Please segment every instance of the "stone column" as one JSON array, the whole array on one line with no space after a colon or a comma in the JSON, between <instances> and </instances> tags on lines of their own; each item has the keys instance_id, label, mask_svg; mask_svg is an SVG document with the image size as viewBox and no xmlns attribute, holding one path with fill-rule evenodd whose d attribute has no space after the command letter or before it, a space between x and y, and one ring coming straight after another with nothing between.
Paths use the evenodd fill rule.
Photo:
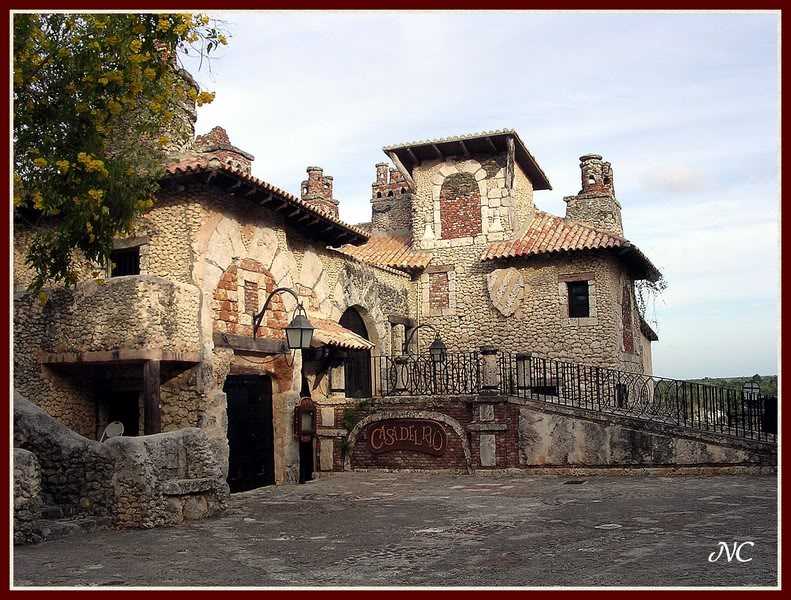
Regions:
<instances>
[{"instance_id":1,"label":"stone column","mask_svg":"<svg viewBox=\"0 0 791 600\"><path fill-rule=\"evenodd\" d=\"M395 324L392 324L391 335L391 355L402 355L405 338L405 326L396 322Z\"/></svg>"},{"instance_id":2,"label":"stone column","mask_svg":"<svg viewBox=\"0 0 791 600\"><path fill-rule=\"evenodd\" d=\"M500 387L500 380L501 376L499 367L498 354L498 350L491 346L482 346L480 352L482 357L481 368L481 393L486 394L498 394Z\"/></svg>"},{"instance_id":3,"label":"stone column","mask_svg":"<svg viewBox=\"0 0 791 600\"><path fill-rule=\"evenodd\" d=\"M527 394L527 391L530 386L530 381L531 353L518 353L515 355L516 363L517 394L520 395Z\"/></svg>"},{"instance_id":4,"label":"stone column","mask_svg":"<svg viewBox=\"0 0 791 600\"><path fill-rule=\"evenodd\" d=\"M340 357L330 365L330 392L329 397L334 400L345 399L345 363Z\"/></svg>"}]
</instances>

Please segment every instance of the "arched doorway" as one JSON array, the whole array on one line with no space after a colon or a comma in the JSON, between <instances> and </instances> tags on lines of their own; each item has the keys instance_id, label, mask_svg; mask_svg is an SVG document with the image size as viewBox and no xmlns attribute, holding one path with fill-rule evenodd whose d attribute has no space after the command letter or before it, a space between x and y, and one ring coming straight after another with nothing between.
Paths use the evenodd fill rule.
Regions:
<instances>
[{"instance_id":1,"label":"arched doorway","mask_svg":"<svg viewBox=\"0 0 791 600\"><path fill-rule=\"evenodd\" d=\"M363 350L348 350L345 365L345 378L346 396L352 398L371 398L371 354L369 349ZM339 321L340 325L362 337L366 340L370 340L368 331L361 314L356 308L350 307L344 312Z\"/></svg>"}]
</instances>

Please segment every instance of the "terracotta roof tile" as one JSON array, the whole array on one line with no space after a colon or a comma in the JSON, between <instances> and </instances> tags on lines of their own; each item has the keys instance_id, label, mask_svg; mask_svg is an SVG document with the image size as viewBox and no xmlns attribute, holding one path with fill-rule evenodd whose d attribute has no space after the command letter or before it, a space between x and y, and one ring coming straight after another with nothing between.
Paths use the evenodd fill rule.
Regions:
<instances>
[{"instance_id":1,"label":"terracotta roof tile","mask_svg":"<svg viewBox=\"0 0 791 600\"><path fill-rule=\"evenodd\" d=\"M165 166L165 176L170 177L210 171L221 171L248 183L274 195L291 205L295 205L306 212L317 216L322 220L330 223L338 229L346 231L359 239L363 240L369 237L367 232L359 228L344 222L336 217L307 203L299 198L281 189L238 169L211 158L196 158L169 164Z\"/></svg>"},{"instance_id":2,"label":"terracotta roof tile","mask_svg":"<svg viewBox=\"0 0 791 600\"><path fill-rule=\"evenodd\" d=\"M400 236L392 235L373 235L366 244L358 246L346 245L340 247L339 251L362 261L376 265L389 267L408 271L424 269L431 260L431 254L412 251L411 246L411 236L407 235Z\"/></svg>"},{"instance_id":3,"label":"terracotta roof tile","mask_svg":"<svg viewBox=\"0 0 791 600\"><path fill-rule=\"evenodd\" d=\"M617 248L622 248L624 258L642 275L651 280L657 280L662 275L640 250L623 237L538 210L521 236L512 240L490 243L486 247L480 260L489 260L509 257L538 255L557 252Z\"/></svg>"},{"instance_id":4,"label":"terracotta roof tile","mask_svg":"<svg viewBox=\"0 0 791 600\"><path fill-rule=\"evenodd\" d=\"M314 332L311 347L317 347L323 345L330 345L347 349L372 349L374 344L355 333L345 328L338 323L330 320L321 318L310 313L307 318L314 327Z\"/></svg>"}]
</instances>

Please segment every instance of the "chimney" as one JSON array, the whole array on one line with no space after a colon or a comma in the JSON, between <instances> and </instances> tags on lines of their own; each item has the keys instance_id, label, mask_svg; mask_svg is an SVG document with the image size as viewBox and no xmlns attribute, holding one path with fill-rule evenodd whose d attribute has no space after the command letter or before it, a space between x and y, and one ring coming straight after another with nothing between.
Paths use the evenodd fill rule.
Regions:
<instances>
[{"instance_id":1,"label":"chimney","mask_svg":"<svg viewBox=\"0 0 791 600\"><path fill-rule=\"evenodd\" d=\"M373 233L404 234L411 232L412 195L409 191L406 183L398 170L384 163L376 163L376 179L372 186L372 212L371 229Z\"/></svg>"},{"instance_id":2,"label":"chimney","mask_svg":"<svg viewBox=\"0 0 791 600\"><path fill-rule=\"evenodd\" d=\"M339 219L338 201L333 198L333 178L330 176L323 176L323 168L315 166L307 166L308 179L301 183L301 199L306 202L312 207L335 217Z\"/></svg>"},{"instance_id":3,"label":"chimney","mask_svg":"<svg viewBox=\"0 0 791 600\"><path fill-rule=\"evenodd\" d=\"M251 164L255 157L232 144L226 131L223 127L215 126L208 133L196 136L194 140L194 148L196 153L209 157L213 156L219 159L222 163L247 174L251 174Z\"/></svg>"},{"instance_id":4,"label":"chimney","mask_svg":"<svg viewBox=\"0 0 791 600\"><path fill-rule=\"evenodd\" d=\"M623 232L621 213L621 206L615 197L613 175L611 164L603 161L601 155L593 154L586 154L580 158L580 163L582 190L575 196L565 197L563 201L567 202L566 218L622 236Z\"/></svg>"}]
</instances>

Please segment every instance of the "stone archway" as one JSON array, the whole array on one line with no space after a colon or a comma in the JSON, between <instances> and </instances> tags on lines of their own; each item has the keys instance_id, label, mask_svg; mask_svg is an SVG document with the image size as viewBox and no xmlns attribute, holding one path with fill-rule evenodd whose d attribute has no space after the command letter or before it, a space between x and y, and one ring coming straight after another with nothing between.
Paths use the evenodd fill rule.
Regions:
<instances>
[{"instance_id":1,"label":"stone archway","mask_svg":"<svg viewBox=\"0 0 791 600\"><path fill-rule=\"evenodd\" d=\"M410 410L392 410L390 411L381 411L367 416L357 422L348 434L349 446L345 454L343 468L346 472L352 470L351 463L351 457L359 435L367 425L380 420L412 418L417 419L426 419L441 422L449 426L459 438L464 455L467 473L472 473L472 457L470 445L463 427L457 420L442 413L432 411Z\"/></svg>"}]
</instances>

